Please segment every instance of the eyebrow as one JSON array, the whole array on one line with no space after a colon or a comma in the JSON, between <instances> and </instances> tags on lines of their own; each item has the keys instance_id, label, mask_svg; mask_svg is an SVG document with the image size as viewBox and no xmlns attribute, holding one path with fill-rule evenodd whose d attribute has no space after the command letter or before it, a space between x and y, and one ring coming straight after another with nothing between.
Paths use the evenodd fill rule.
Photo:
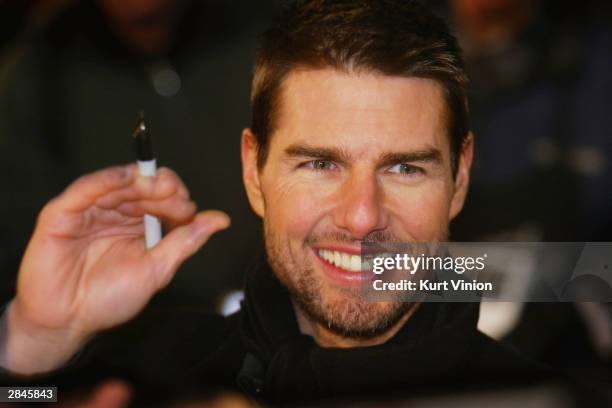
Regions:
<instances>
[{"instance_id":1,"label":"eyebrow","mask_svg":"<svg viewBox=\"0 0 612 408\"><path fill-rule=\"evenodd\" d=\"M430 163L436 165L442 165L442 153L437 149L433 148L426 149L409 152L389 153L383 155L380 161L380 165L381 167L394 164L405 163Z\"/></svg>"},{"instance_id":2,"label":"eyebrow","mask_svg":"<svg viewBox=\"0 0 612 408\"><path fill-rule=\"evenodd\" d=\"M390 152L382 155L379 160L378 167L382 167L402 163L431 163L435 165L442 165L442 153L438 149L432 148L425 149L407 152ZM346 150L339 148L334 148L314 147L302 144L295 144L285 148L285 154L292 157L306 157L333 161L340 164L351 163L352 157Z\"/></svg>"},{"instance_id":3,"label":"eyebrow","mask_svg":"<svg viewBox=\"0 0 612 408\"><path fill-rule=\"evenodd\" d=\"M330 148L316 147L300 144L295 144L285 148L285 154L292 157L303 157L314 158L324 160L328 160L336 162L340 164L345 164L351 161L351 155L343 149L339 148Z\"/></svg>"}]
</instances>

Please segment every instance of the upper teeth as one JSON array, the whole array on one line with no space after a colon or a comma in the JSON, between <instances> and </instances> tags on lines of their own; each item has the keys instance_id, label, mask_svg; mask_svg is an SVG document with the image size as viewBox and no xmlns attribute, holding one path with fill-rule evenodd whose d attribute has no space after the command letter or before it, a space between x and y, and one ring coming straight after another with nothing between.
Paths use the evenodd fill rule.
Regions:
<instances>
[{"instance_id":1,"label":"upper teeth","mask_svg":"<svg viewBox=\"0 0 612 408\"><path fill-rule=\"evenodd\" d=\"M358 255L351 255L347 253L336 251L332 251L324 249L318 249L318 255L330 263L340 268L353 272L361 272L361 257Z\"/></svg>"}]
</instances>

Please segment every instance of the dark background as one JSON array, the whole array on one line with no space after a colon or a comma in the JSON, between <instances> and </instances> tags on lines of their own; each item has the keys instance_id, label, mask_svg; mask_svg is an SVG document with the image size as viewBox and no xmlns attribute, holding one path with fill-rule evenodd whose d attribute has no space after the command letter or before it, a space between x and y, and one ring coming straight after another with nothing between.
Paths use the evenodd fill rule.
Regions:
<instances>
[{"instance_id":1,"label":"dark background","mask_svg":"<svg viewBox=\"0 0 612 408\"><path fill-rule=\"evenodd\" d=\"M224 294L241 286L244 270L261 251L261 225L249 208L242 184L239 156L240 132L249 125L249 87L256 37L278 11L283 1L97 0L68 1L0 0L0 249L0 298L6 302L13 296L19 262L40 208L79 175L108 166L135 160L130 136L142 108L153 134L159 164L173 168L183 178L200 208L219 208L231 214L233 228L213 237L206 247L184 265L171 285L153 301L162 304L215 307ZM438 0L427 2L451 23L464 49L470 81L470 106L476 149L471 188L465 209L450 228L453 241L612 241L612 7L608 1L498 0ZM529 304L523 309L522 318L505 339L539 360L579 372L595 381L610 377L612 343L603 346L590 322L603 316L612 332L612 312L607 304L598 311L585 311L571 304Z\"/></svg>"}]
</instances>

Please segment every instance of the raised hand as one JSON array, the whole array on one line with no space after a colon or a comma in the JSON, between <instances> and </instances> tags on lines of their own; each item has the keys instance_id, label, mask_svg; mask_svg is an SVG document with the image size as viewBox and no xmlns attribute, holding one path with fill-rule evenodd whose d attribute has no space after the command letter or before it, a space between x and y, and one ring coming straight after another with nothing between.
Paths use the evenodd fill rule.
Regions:
<instances>
[{"instance_id":1,"label":"raised hand","mask_svg":"<svg viewBox=\"0 0 612 408\"><path fill-rule=\"evenodd\" d=\"M211 235L229 225L229 217L220 211L197 212L196 206L189 198L189 192L176 174L162 167L155 178L138 177L135 165L106 169L80 178L44 207L40 214L35 230L22 261L18 277L17 294L3 317L3 337L0 341L0 364L12 371L27 374L53 369L62 364L95 333L125 322L141 311L154 294L169 283L182 262L197 251ZM149 251L144 245L143 213L158 216L169 231L159 244Z\"/></svg>"}]
</instances>

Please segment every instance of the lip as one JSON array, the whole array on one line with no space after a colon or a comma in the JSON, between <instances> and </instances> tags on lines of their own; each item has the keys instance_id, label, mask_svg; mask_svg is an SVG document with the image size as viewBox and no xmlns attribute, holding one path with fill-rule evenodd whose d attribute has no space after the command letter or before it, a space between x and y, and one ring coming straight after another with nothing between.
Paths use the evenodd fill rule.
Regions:
<instances>
[{"instance_id":1,"label":"lip","mask_svg":"<svg viewBox=\"0 0 612 408\"><path fill-rule=\"evenodd\" d=\"M360 255L360 250L353 247L337 246L332 245L328 246L320 246L312 249L314 256L320 263L326 277L338 286L353 288L360 287L364 282L372 279L373 274L368 272L350 272L331 264L318 255L318 250L321 249L343 252L353 255Z\"/></svg>"},{"instance_id":2,"label":"lip","mask_svg":"<svg viewBox=\"0 0 612 408\"><path fill-rule=\"evenodd\" d=\"M368 255L377 254L385 252L389 252L389 248L383 244L368 242L365 246L361 245L357 246L349 246L337 244L320 244L315 247L315 251L321 249L327 249L325 250L344 252L353 255Z\"/></svg>"},{"instance_id":3,"label":"lip","mask_svg":"<svg viewBox=\"0 0 612 408\"><path fill-rule=\"evenodd\" d=\"M321 249L332 251L337 251L346 253L352 255L361 255L361 246L349 246L338 244L330 244L328 245L324 244L320 244L314 247L315 252Z\"/></svg>"}]
</instances>

